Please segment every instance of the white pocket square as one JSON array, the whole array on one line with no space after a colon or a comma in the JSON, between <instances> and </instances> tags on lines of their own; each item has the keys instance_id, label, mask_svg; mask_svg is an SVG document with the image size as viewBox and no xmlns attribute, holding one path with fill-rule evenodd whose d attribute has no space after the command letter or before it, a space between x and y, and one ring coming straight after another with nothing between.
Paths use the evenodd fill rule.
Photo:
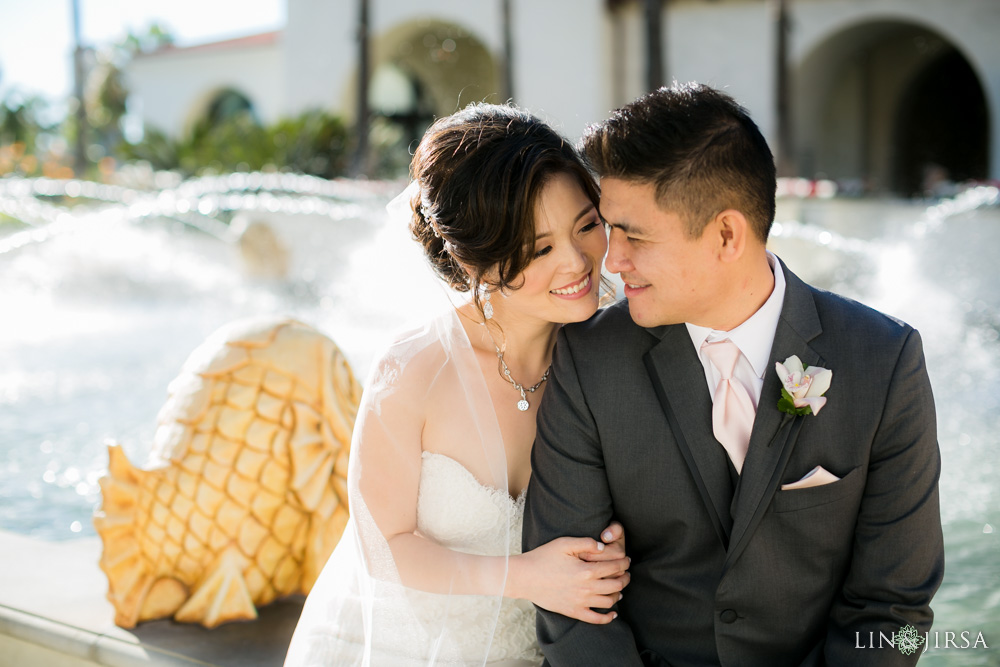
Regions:
<instances>
[{"instance_id":1,"label":"white pocket square","mask_svg":"<svg viewBox=\"0 0 1000 667\"><path fill-rule=\"evenodd\" d=\"M793 490L802 489L829 484L840 480L840 478L826 470L821 466L816 466L799 480L793 483L785 484L781 485L781 490Z\"/></svg>"}]
</instances>

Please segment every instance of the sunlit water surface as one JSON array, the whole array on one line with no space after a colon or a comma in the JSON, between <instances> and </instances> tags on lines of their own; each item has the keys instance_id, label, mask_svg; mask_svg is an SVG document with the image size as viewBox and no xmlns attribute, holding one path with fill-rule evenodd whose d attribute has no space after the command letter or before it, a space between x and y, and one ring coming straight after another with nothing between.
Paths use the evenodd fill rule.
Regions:
<instances>
[{"instance_id":1,"label":"sunlit water surface","mask_svg":"<svg viewBox=\"0 0 1000 667\"><path fill-rule=\"evenodd\" d=\"M144 461L167 386L191 351L218 327L236 319L270 314L293 316L326 332L341 346L361 380L387 334L440 300L401 219L389 220L383 208L396 186L255 175L196 180L150 192L41 181L0 181L0 211L32 225L0 224L0 529L56 541L94 534L90 516L99 499L97 480L106 465L106 440L121 441L133 462ZM1000 665L1000 349L1000 220L996 190L980 189L937 206L908 202L782 200L771 246L803 279L849 296L906 321L921 330L937 405L943 467L941 493L947 553L946 580L935 600L935 630L983 632L992 650L929 650L921 664ZM288 271L284 278L251 277L234 229L257 220L266 221L288 253ZM220 224L236 213L236 226Z\"/></svg>"}]
</instances>

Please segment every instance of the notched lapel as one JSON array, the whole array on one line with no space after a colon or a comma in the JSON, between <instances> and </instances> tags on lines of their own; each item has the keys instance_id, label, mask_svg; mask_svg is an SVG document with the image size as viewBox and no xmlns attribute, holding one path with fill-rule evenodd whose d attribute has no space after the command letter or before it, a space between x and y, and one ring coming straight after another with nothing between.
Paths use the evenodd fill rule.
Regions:
<instances>
[{"instance_id":1,"label":"notched lapel","mask_svg":"<svg viewBox=\"0 0 1000 667\"><path fill-rule=\"evenodd\" d=\"M742 552L770 502L796 441L804 420L812 417L797 417L785 421L786 414L777 409L777 402L780 396L781 384L774 367L777 362L782 362L791 355L797 355L805 365L822 366L823 360L809 343L821 333L822 329L810 289L783 265L786 282L785 300L772 347L768 370L765 375L749 446L733 508L734 521L726 568L730 567Z\"/></svg>"},{"instance_id":2,"label":"notched lapel","mask_svg":"<svg viewBox=\"0 0 1000 667\"><path fill-rule=\"evenodd\" d=\"M715 439L711 423L712 406L703 368L684 324L663 327L661 340L643 358L674 438L689 468L723 545L727 547L732 524L730 509L732 484L729 475L724 451Z\"/></svg>"}]
</instances>

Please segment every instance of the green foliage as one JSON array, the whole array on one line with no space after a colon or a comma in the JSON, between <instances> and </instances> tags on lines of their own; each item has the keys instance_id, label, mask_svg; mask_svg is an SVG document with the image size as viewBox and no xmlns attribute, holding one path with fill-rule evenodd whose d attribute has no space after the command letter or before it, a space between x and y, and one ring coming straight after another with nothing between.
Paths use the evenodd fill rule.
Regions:
<instances>
[{"instance_id":1,"label":"green foliage","mask_svg":"<svg viewBox=\"0 0 1000 667\"><path fill-rule=\"evenodd\" d=\"M370 152L369 159L370 175L376 178L390 179L403 177L407 175L411 159L410 151L414 149L419 142L419 138L410 138L405 130L397 123L391 122L388 118L376 116L372 119L369 137Z\"/></svg>"},{"instance_id":2,"label":"green foliage","mask_svg":"<svg viewBox=\"0 0 1000 667\"><path fill-rule=\"evenodd\" d=\"M153 127L149 127L145 130L143 140L138 144L123 143L120 148L120 153L125 160L141 160L149 163L154 170L180 170L180 157L179 150L181 142L176 142L172 140L161 131Z\"/></svg>"},{"instance_id":3,"label":"green foliage","mask_svg":"<svg viewBox=\"0 0 1000 667\"><path fill-rule=\"evenodd\" d=\"M114 48L124 53L129 57L138 53L150 53L171 45L175 42L173 35L163 26L153 21L143 32L138 34L129 30L125 38L116 44Z\"/></svg>"},{"instance_id":4,"label":"green foliage","mask_svg":"<svg viewBox=\"0 0 1000 667\"><path fill-rule=\"evenodd\" d=\"M347 166L348 148L348 135L347 128L339 117L317 110L306 112L294 119L282 120L269 129L269 136L276 152L276 162L286 170L331 178L343 174Z\"/></svg>"},{"instance_id":5,"label":"green foliage","mask_svg":"<svg viewBox=\"0 0 1000 667\"><path fill-rule=\"evenodd\" d=\"M125 84L122 70L109 59L103 59L88 76L84 96L88 125L101 136L108 139L104 142L112 146L121 140L120 124L127 111L126 103L129 93Z\"/></svg>"},{"instance_id":6,"label":"green foliage","mask_svg":"<svg viewBox=\"0 0 1000 667\"><path fill-rule=\"evenodd\" d=\"M22 144L28 154L34 153L38 136L52 129L40 120L47 103L38 96L22 97L15 93L8 96L0 106L0 145L15 144Z\"/></svg>"},{"instance_id":7,"label":"green foliage","mask_svg":"<svg viewBox=\"0 0 1000 667\"><path fill-rule=\"evenodd\" d=\"M812 414L811 406L806 406L802 408L795 407L794 403L794 399L790 393L783 387L781 391L782 395L781 399L779 399L777 407L781 411L791 415L802 416Z\"/></svg>"},{"instance_id":8,"label":"green foliage","mask_svg":"<svg viewBox=\"0 0 1000 667\"><path fill-rule=\"evenodd\" d=\"M340 118L315 109L292 119L284 119L269 127L260 127L249 113L241 113L212 124L207 120L197 124L187 136L174 141L156 129L147 129L143 141L137 144L124 144L122 151L126 159L148 161L154 169L175 170L189 176L210 172L273 170L302 173L331 178L342 174L346 166L348 133Z\"/></svg>"},{"instance_id":9,"label":"green foliage","mask_svg":"<svg viewBox=\"0 0 1000 667\"><path fill-rule=\"evenodd\" d=\"M126 37L117 43L102 47L97 53L97 63L89 73L85 82L84 99L88 129L88 138L100 146L99 154L111 154L123 139L122 120L126 114L129 92L123 71L129 61L138 54L153 52L173 44L174 37L159 24L153 23L140 33L129 31ZM66 134L71 137L75 136L75 121L67 118Z\"/></svg>"},{"instance_id":10,"label":"green foliage","mask_svg":"<svg viewBox=\"0 0 1000 667\"><path fill-rule=\"evenodd\" d=\"M82 128L75 112L80 101L70 97L68 112L61 122L45 123L42 119L50 115L47 101L39 97L27 97L13 90L0 104L0 176L13 172L25 175L41 174L55 178L67 178L73 174L69 166L79 133L84 132L85 148L89 164L85 177L107 177L114 163L98 165L96 161L105 156L111 156L123 142L122 121L127 111L128 90L122 68L138 53L155 51L173 43L173 37L163 27L154 23L138 34L130 32L120 43L101 47L96 54L96 64L90 71L84 84L83 103L87 122ZM171 160L171 150L154 133L152 151L166 152L160 159L164 164L176 164L176 159Z\"/></svg>"}]
</instances>

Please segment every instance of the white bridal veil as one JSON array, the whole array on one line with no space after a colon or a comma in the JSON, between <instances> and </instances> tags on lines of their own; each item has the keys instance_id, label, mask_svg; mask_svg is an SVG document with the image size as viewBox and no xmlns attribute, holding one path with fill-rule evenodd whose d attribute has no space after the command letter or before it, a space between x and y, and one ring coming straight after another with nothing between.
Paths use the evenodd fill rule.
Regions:
<instances>
[{"instance_id":1,"label":"white bridal veil","mask_svg":"<svg viewBox=\"0 0 1000 667\"><path fill-rule=\"evenodd\" d=\"M433 290L441 295L435 313L427 313L423 323L395 337L384 353L377 357L367 379L353 435L348 482L351 519L338 545L308 597L285 663L287 667L346 665L453 665L483 664L501 657L490 651L503 605L507 551L515 513L513 502L507 506L507 515L490 527L496 531L496 552L480 554L502 557L503 566L477 588L483 595L461 595L452 591L462 572L448 563L448 550L433 551L433 562L402 561L403 552L392 550L382 528L398 518L388 514L402 502L413 511L431 489L414 487L413 480L429 483L421 474L425 450L434 450L433 443L421 442L425 434L423 418L430 406L447 406L449 432L461 434L466 470L475 470L478 483L508 496L505 452L496 415L474 352L444 287L428 287L428 280L403 278L388 299L413 299L415 290ZM412 246L413 270L431 274L417 244L408 238L410 187L389 204L389 232ZM399 254L388 252L382 257L398 275ZM418 531L423 519L416 510ZM390 267L368 267L373 272ZM415 584L438 592L416 589Z\"/></svg>"}]
</instances>

